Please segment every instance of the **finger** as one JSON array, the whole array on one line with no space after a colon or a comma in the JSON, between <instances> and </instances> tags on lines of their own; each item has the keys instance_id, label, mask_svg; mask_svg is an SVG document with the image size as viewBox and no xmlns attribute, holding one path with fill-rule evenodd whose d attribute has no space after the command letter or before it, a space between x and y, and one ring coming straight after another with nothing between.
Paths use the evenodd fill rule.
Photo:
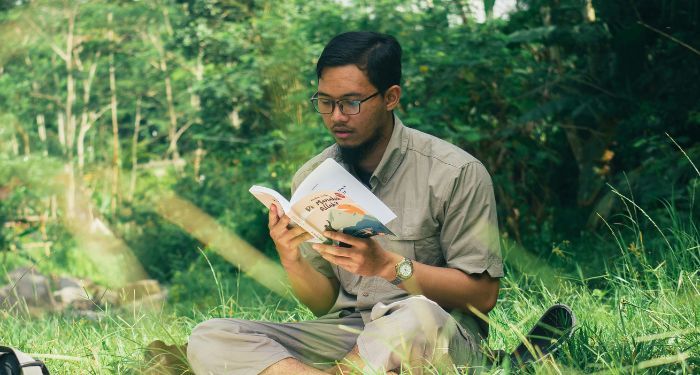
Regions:
<instances>
[{"instance_id":1,"label":"finger","mask_svg":"<svg viewBox=\"0 0 700 375\"><path fill-rule=\"evenodd\" d=\"M353 263L348 258L344 257L339 257L326 252L321 252L320 255L326 260L331 263L339 266L350 272L349 269L352 265Z\"/></svg>"},{"instance_id":2,"label":"finger","mask_svg":"<svg viewBox=\"0 0 700 375\"><path fill-rule=\"evenodd\" d=\"M364 244L363 239L351 236L351 235L340 232L326 231L322 233L325 237L336 241L345 243L353 247L361 246Z\"/></svg>"},{"instance_id":3,"label":"finger","mask_svg":"<svg viewBox=\"0 0 700 375\"><path fill-rule=\"evenodd\" d=\"M295 233L290 230L288 230L280 236L278 240L281 243L286 245L284 246L292 246L292 244L295 240L298 237L302 235L307 232L299 233Z\"/></svg>"},{"instance_id":4,"label":"finger","mask_svg":"<svg viewBox=\"0 0 700 375\"><path fill-rule=\"evenodd\" d=\"M328 254L332 255L336 257L350 258L354 255L353 250L330 245L318 244L314 244L312 247L320 253L323 254Z\"/></svg>"},{"instance_id":5,"label":"finger","mask_svg":"<svg viewBox=\"0 0 700 375\"><path fill-rule=\"evenodd\" d=\"M306 232L298 236L297 236L291 240L290 245L290 246L294 248L299 246L303 243L313 238L313 236Z\"/></svg>"},{"instance_id":6,"label":"finger","mask_svg":"<svg viewBox=\"0 0 700 375\"><path fill-rule=\"evenodd\" d=\"M268 215L268 228L272 228L279 220L279 219L276 206L274 204L270 206L270 207Z\"/></svg>"},{"instance_id":7,"label":"finger","mask_svg":"<svg viewBox=\"0 0 700 375\"><path fill-rule=\"evenodd\" d=\"M289 228L289 233L292 233L294 237L300 236L301 235L308 232L303 228L298 226L295 226L290 229Z\"/></svg>"},{"instance_id":8,"label":"finger","mask_svg":"<svg viewBox=\"0 0 700 375\"><path fill-rule=\"evenodd\" d=\"M352 251L352 249L345 248L334 246L330 246L324 251L327 253L340 257L352 258L356 255L356 251Z\"/></svg>"},{"instance_id":9,"label":"finger","mask_svg":"<svg viewBox=\"0 0 700 375\"><path fill-rule=\"evenodd\" d=\"M274 226L270 228L270 232L271 236L277 237L281 237L287 230L287 224L288 226L290 220L288 216L284 214L277 222Z\"/></svg>"},{"instance_id":10,"label":"finger","mask_svg":"<svg viewBox=\"0 0 700 375\"><path fill-rule=\"evenodd\" d=\"M298 227L295 227L291 229L286 229L286 231L282 233L279 239L279 240L283 242L288 243L292 241L297 237L307 232L302 228Z\"/></svg>"}]
</instances>

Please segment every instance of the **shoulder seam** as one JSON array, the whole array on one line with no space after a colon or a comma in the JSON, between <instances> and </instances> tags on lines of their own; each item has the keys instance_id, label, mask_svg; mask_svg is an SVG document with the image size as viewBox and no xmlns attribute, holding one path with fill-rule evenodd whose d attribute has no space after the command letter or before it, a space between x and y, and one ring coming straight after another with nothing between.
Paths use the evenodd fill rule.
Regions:
<instances>
[{"instance_id":1,"label":"shoulder seam","mask_svg":"<svg viewBox=\"0 0 700 375\"><path fill-rule=\"evenodd\" d=\"M470 165L475 163L482 164L479 160L473 160L465 161L464 163L457 165L454 164L444 160L434 155L428 155L414 148L408 146L407 150L410 150L425 157L429 158L434 159L442 163L450 166L456 168L463 168Z\"/></svg>"}]
</instances>

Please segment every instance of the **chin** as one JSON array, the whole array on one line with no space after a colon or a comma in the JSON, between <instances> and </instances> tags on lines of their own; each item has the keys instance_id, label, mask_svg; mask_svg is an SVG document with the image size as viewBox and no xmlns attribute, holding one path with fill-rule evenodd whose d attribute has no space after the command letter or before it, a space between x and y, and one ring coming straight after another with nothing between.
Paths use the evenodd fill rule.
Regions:
<instances>
[{"instance_id":1,"label":"chin","mask_svg":"<svg viewBox=\"0 0 700 375\"><path fill-rule=\"evenodd\" d=\"M337 145L342 149L349 150L355 150L363 148L364 144L341 139L340 140L336 140Z\"/></svg>"}]
</instances>

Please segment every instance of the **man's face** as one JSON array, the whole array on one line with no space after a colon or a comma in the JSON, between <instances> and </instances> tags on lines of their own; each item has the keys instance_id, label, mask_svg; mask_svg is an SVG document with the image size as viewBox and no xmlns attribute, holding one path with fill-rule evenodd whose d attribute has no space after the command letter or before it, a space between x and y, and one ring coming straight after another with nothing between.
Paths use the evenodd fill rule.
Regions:
<instances>
[{"instance_id":1,"label":"man's face","mask_svg":"<svg viewBox=\"0 0 700 375\"><path fill-rule=\"evenodd\" d=\"M358 150L373 146L381 139L390 137L391 130L390 114L381 95L377 95L360 104L360 113L353 115L348 115L341 113L337 104L332 113L322 115L325 125L333 135L337 143L341 148ZM344 100L342 99L357 100L364 99L378 91L369 81L364 72L354 65L324 68L318 86L318 95L320 99Z\"/></svg>"}]
</instances>

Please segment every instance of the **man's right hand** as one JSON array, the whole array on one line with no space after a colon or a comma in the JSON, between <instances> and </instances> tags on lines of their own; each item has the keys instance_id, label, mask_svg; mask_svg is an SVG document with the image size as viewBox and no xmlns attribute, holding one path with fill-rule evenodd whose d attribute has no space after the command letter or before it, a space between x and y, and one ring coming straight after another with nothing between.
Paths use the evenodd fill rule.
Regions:
<instances>
[{"instance_id":1,"label":"man's right hand","mask_svg":"<svg viewBox=\"0 0 700 375\"><path fill-rule=\"evenodd\" d=\"M312 238L312 235L307 232L302 228L297 226L289 228L290 221L289 217L285 215L279 218L276 205L271 205L269 213L269 218L268 225L270 236L274 242L282 264L284 267L298 263L301 259L301 255L299 247L302 243Z\"/></svg>"},{"instance_id":2,"label":"man's right hand","mask_svg":"<svg viewBox=\"0 0 700 375\"><path fill-rule=\"evenodd\" d=\"M288 275L294 293L302 303L306 305L316 316L321 316L329 311L337 298L339 285L336 279L327 277L314 268L309 262L303 260L299 247L304 242L313 237L303 229L297 226L289 228L290 220L287 214L279 218L277 207L273 205L270 210L268 227L280 258L281 263Z\"/></svg>"}]
</instances>

